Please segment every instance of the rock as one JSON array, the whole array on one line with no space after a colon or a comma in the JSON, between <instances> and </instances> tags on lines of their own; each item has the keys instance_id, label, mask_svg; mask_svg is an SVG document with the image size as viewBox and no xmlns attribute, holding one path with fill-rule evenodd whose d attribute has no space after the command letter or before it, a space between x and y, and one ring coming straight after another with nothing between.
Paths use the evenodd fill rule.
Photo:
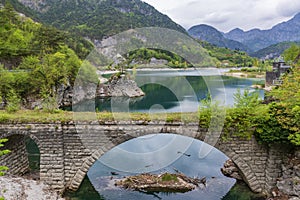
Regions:
<instances>
[{"instance_id":1,"label":"rock","mask_svg":"<svg viewBox=\"0 0 300 200\"><path fill-rule=\"evenodd\" d=\"M68 107L79 103L85 100L90 100L94 99L98 97L100 98L115 97L125 97L129 98L136 97L140 97L145 95L143 91L138 87L135 81L131 79L124 75L119 76L113 76L110 80L105 83L98 84L90 82L83 82L79 84L77 83L75 87L70 85L69 83L60 85L57 90L57 104L59 108ZM42 109L43 105L43 100L33 97L27 99L26 105L23 106L30 109ZM0 101L0 110L2 104Z\"/></svg>"},{"instance_id":2,"label":"rock","mask_svg":"<svg viewBox=\"0 0 300 200\"><path fill-rule=\"evenodd\" d=\"M5 177L0 177L0 196L5 198L5 200L20 200L24 199L29 200L62 200L65 198L61 198L58 193L51 191L45 184L33 180L29 180L18 177L14 177L4 176Z\"/></svg>"},{"instance_id":3,"label":"rock","mask_svg":"<svg viewBox=\"0 0 300 200\"><path fill-rule=\"evenodd\" d=\"M104 84L100 84L100 85L97 90L97 97L102 97L100 98L109 97L131 97L129 98L143 96L145 95L143 91L137 86L136 82L130 79L126 76L124 75L120 75L122 76L113 76L108 82Z\"/></svg>"},{"instance_id":4,"label":"rock","mask_svg":"<svg viewBox=\"0 0 300 200\"><path fill-rule=\"evenodd\" d=\"M81 84L76 85L73 89L72 96L72 104L77 104L85 100L95 99L96 95L97 85L96 83L88 82L84 82Z\"/></svg>"},{"instance_id":5,"label":"rock","mask_svg":"<svg viewBox=\"0 0 300 200\"><path fill-rule=\"evenodd\" d=\"M243 180L242 176L240 174L239 170L235 164L232 160L228 160L223 164L225 165L221 168L221 172L226 176L237 179L238 180Z\"/></svg>"},{"instance_id":6,"label":"rock","mask_svg":"<svg viewBox=\"0 0 300 200\"><path fill-rule=\"evenodd\" d=\"M288 195L287 195L283 193L276 187L272 189L271 192L272 197L268 198L268 200L288 200Z\"/></svg>"},{"instance_id":7,"label":"rock","mask_svg":"<svg viewBox=\"0 0 300 200\"><path fill-rule=\"evenodd\" d=\"M291 198L298 199L300 198L300 161L297 154L295 154L292 158L288 159L283 163L282 168L282 173L283 171L282 177L279 178L276 185L280 193L287 195Z\"/></svg>"},{"instance_id":8,"label":"rock","mask_svg":"<svg viewBox=\"0 0 300 200\"><path fill-rule=\"evenodd\" d=\"M278 188L281 192L290 196L294 195L292 180L288 179L284 179L286 180L279 181L277 182L277 186Z\"/></svg>"},{"instance_id":9,"label":"rock","mask_svg":"<svg viewBox=\"0 0 300 200\"><path fill-rule=\"evenodd\" d=\"M292 197L287 200L300 200L300 198L298 197Z\"/></svg>"}]
</instances>

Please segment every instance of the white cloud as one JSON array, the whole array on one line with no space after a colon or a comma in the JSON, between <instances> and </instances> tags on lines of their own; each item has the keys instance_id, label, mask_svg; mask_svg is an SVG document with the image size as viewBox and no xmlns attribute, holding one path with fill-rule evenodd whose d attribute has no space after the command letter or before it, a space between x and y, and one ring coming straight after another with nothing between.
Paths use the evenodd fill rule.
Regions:
<instances>
[{"instance_id":1,"label":"white cloud","mask_svg":"<svg viewBox=\"0 0 300 200\"><path fill-rule=\"evenodd\" d=\"M211 25L222 31L228 31L238 27L247 30L254 28L268 29L280 22L285 21L289 19L298 12L300 12L300 0L253 0L249 1L243 0L186 0L142 0L157 8L160 11L172 18L176 22L187 28L197 24L206 24Z\"/></svg>"},{"instance_id":2,"label":"white cloud","mask_svg":"<svg viewBox=\"0 0 300 200\"><path fill-rule=\"evenodd\" d=\"M298 0L286 0L284 1L280 1L277 6L277 11L283 16L290 17L292 15L297 14L300 10L300 1Z\"/></svg>"}]
</instances>

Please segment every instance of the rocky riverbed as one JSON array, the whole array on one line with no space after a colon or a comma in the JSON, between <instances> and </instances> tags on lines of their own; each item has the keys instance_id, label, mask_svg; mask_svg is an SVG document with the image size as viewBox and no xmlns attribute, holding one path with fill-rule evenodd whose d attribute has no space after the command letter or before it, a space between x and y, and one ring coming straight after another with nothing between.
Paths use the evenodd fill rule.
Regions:
<instances>
[{"instance_id":1,"label":"rocky riverbed","mask_svg":"<svg viewBox=\"0 0 300 200\"><path fill-rule=\"evenodd\" d=\"M5 200L64 200L64 198L61 198L60 195L55 192L51 191L48 186L41 182L33 180L25 179L21 177L7 176L2 176L4 177L0 177L0 197L4 197Z\"/></svg>"}]
</instances>

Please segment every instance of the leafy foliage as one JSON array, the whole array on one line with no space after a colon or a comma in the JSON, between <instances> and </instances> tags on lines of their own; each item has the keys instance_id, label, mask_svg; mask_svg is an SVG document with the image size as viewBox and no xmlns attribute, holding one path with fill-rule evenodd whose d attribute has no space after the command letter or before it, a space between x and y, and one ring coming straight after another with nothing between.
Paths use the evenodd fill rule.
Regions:
<instances>
[{"instance_id":1,"label":"leafy foliage","mask_svg":"<svg viewBox=\"0 0 300 200\"><path fill-rule=\"evenodd\" d=\"M299 119L300 113L299 100L293 99L289 105L282 99L277 102L273 102L269 104L262 104L258 97L258 93L251 93L246 90L243 93L239 91L235 94L235 102L234 107L226 109L226 113L223 131L225 134L223 139L229 139L232 135L244 138L250 138L254 135L259 142L267 144L279 143L283 143L295 145L300 145L299 139L300 137L299 131L300 117ZM220 112L217 105L206 100L205 101L208 106L201 107L199 113L199 126L209 128L211 119L214 116L220 119ZM271 94L277 97L278 88ZM296 91L293 89L292 93Z\"/></svg>"},{"instance_id":2,"label":"leafy foliage","mask_svg":"<svg viewBox=\"0 0 300 200\"><path fill-rule=\"evenodd\" d=\"M31 55L39 55L45 53L52 53L59 49L61 45L66 44L70 46L76 53L76 54L82 58L85 58L93 48L92 44L84 39L74 35L60 31L54 28L43 25L35 22L31 19L16 13L10 3L6 3L4 8L0 8L0 60L14 59Z\"/></svg>"},{"instance_id":3,"label":"leafy foliage","mask_svg":"<svg viewBox=\"0 0 300 200\"><path fill-rule=\"evenodd\" d=\"M2 176L6 173L3 171L7 171L9 169L5 166L0 166L0 176ZM6 155L7 154L11 152L8 150L0 150L0 156ZM3 142L4 143L8 141L8 139L0 139L0 147L3 147L4 146Z\"/></svg>"},{"instance_id":4,"label":"leafy foliage","mask_svg":"<svg viewBox=\"0 0 300 200\"><path fill-rule=\"evenodd\" d=\"M286 62L290 64L297 64L297 66L300 66L300 58L299 60L300 52L300 46L295 44L296 43L292 44L290 48L285 50L283 53L283 56Z\"/></svg>"},{"instance_id":5,"label":"leafy foliage","mask_svg":"<svg viewBox=\"0 0 300 200\"><path fill-rule=\"evenodd\" d=\"M7 100L6 111L10 113L13 113L19 110L20 109L20 105L21 101L19 97L18 97L16 93L13 89L11 90L10 91L7 96Z\"/></svg>"},{"instance_id":6,"label":"leafy foliage","mask_svg":"<svg viewBox=\"0 0 300 200\"><path fill-rule=\"evenodd\" d=\"M126 63L130 65L139 64L149 64L152 58L164 60L168 63L165 64L171 67L184 68L191 67L192 65L186 61L186 60L179 56L175 54L165 50L155 49L150 49L142 48L137 50L127 53L129 54L125 56L126 62Z\"/></svg>"},{"instance_id":7,"label":"leafy foliage","mask_svg":"<svg viewBox=\"0 0 300 200\"><path fill-rule=\"evenodd\" d=\"M270 94L273 98L275 98L279 101L274 105L273 112L276 113L276 118L278 122L288 135L288 139L295 145L300 145L300 99L300 63L298 59L300 54L300 46L293 45L292 47L284 52L284 57L287 62L294 63L294 66L291 72L287 74L283 77L283 84L279 87L273 90Z\"/></svg>"},{"instance_id":8,"label":"leafy foliage","mask_svg":"<svg viewBox=\"0 0 300 200\"><path fill-rule=\"evenodd\" d=\"M4 8L0 8L0 61L5 64L0 66L0 94L8 112L14 112L20 109L20 98L25 105L28 99L37 98L41 98L54 99L59 88L62 84L66 85L73 84L77 75L78 71L81 66L82 62L76 53L84 58L89 52L91 47L89 42L83 42L84 38L78 41L75 37L68 37L68 34L51 27L47 27L35 22L28 18L19 15L15 12L10 4L5 4ZM68 47L67 43L71 44L75 51Z\"/></svg>"}]
</instances>

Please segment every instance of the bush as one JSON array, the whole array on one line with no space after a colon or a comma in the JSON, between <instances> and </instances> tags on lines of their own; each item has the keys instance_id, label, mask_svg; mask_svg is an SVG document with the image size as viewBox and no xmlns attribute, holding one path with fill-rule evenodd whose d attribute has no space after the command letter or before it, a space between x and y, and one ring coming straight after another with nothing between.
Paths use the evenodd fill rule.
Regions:
<instances>
[{"instance_id":1,"label":"bush","mask_svg":"<svg viewBox=\"0 0 300 200\"><path fill-rule=\"evenodd\" d=\"M44 98L44 99L42 103L42 107L43 111L51 113L54 113L58 111L59 106L57 102L57 98L56 96L44 95L43 94Z\"/></svg>"},{"instance_id":2,"label":"bush","mask_svg":"<svg viewBox=\"0 0 300 200\"><path fill-rule=\"evenodd\" d=\"M10 90L10 91L7 96L7 104L5 108L8 113L13 113L19 110L20 110L21 106L20 107L21 100L18 96L14 90Z\"/></svg>"}]
</instances>

